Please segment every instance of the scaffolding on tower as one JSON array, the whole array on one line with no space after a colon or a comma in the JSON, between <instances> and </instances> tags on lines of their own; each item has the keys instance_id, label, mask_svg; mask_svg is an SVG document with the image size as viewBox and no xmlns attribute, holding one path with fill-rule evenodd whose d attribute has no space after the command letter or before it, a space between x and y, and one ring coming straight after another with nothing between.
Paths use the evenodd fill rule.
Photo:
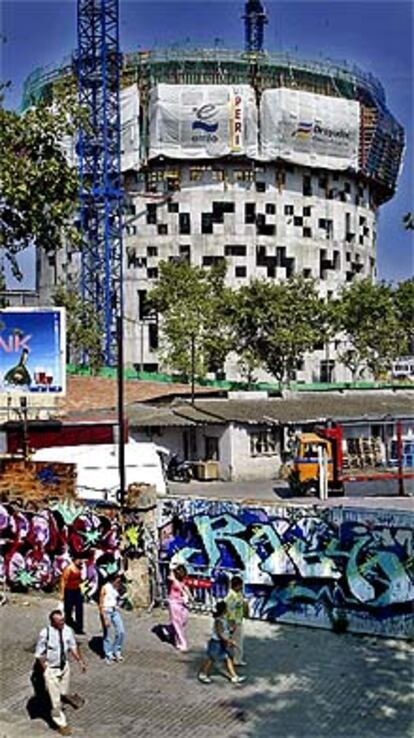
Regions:
<instances>
[{"instance_id":1,"label":"scaffolding on tower","mask_svg":"<svg viewBox=\"0 0 414 738\"><path fill-rule=\"evenodd\" d=\"M97 312L103 331L103 352L106 365L116 365L118 356L117 335L117 319L123 312L122 257L122 213L120 91L121 57L119 43L119 0L78 0L77 6L78 20L78 49L75 61L80 106L87 111L87 119L79 132L78 147L80 182L80 209L83 240L81 259L81 288L83 299L93 304Z\"/></svg>"}]
</instances>

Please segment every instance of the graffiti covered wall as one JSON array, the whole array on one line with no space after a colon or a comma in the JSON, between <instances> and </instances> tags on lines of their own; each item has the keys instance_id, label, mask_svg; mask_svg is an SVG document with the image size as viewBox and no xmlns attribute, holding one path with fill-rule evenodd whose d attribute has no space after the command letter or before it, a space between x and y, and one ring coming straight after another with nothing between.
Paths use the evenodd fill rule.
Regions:
<instances>
[{"instance_id":1,"label":"graffiti covered wall","mask_svg":"<svg viewBox=\"0 0 414 738\"><path fill-rule=\"evenodd\" d=\"M163 501L159 509L159 561L183 561L190 574L216 578L222 570L239 570L243 576L252 617L276 621L401 637L412 635L414 618L412 605L414 597L413 544L414 515L409 512L347 508L249 507L237 503L173 499Z\"/></svg>"},{"instance_id":2,"label":"graffiti covered wall","mask_svg":"<svg viewBox=\"0 0 414 738\"><path fill-rule=\"evenodd\" d=\"M104 576L119 570L123 556L129 559L140 558L146 553L148 532L141 512L131 510L125 515L122 529L118 509L93 510L71 500L54 501L47 507L29 503L24 506L14 503L0 504L0 575L14 589L34 589L52 590L66 565L75 555L84 558L85 595L90 598L96 594L100 575Z\"/></svg>"}]
</instances>

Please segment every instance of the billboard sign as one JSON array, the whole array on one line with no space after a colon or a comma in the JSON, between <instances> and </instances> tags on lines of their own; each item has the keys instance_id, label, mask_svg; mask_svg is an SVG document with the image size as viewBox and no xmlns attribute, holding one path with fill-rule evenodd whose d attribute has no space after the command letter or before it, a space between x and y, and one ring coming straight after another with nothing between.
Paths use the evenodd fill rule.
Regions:
<instances>
[{"instance_id":1,"label":"billboard sign","mask_svg":"<svg viewBox=\"0 0 414 738\"><path fill-rule=\"evenodd\" d=\"M358 155L360 118L359 103L355 101L283 88L264 90L262 95L260 113L261 127L262 157L267 160L279 157L291 162L307 166L316 166L339 169L358 168Z\"/></svg>"},{"instance_id":2,"label":"billboard sign","mask_svg":"<svg viewBox=\"0 0 414 738\"><path fill-rule=\"evenodd\" d=\"M7 308L0 310L0 393L23 395L46 394L61 395L65 393L65 376L66 360L65 343L66 339L65 322L65 310L61 308Z\"/></svg>"},{"instance_id":3,"label":"billboard sign","mask_svg":"<svg viewBox=\"0 0 414 738\"><path fill-rule=\"evenodd\" d=\"M253 89L247 85L234 86L228 85L176 85L160 84L151 90L149 111L150 125L150 158L161 155L177 158L213 158L228 155L245 155L254 158L257 154L257 111Z\"/></svg>"}]
</instances>

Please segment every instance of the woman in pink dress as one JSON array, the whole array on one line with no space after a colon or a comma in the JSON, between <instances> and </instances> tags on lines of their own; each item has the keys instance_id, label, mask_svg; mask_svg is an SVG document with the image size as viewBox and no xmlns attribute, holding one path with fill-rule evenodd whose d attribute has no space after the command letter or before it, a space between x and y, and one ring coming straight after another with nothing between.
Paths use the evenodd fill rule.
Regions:
<instances>
[{"instance_id":1,"label":"woman in pink dress","mask_svg":"<svg viewBox=\"0 0 414 738\"><path fill-rule=\"evenodd\" d=\"M185 583L187 572L185 566L180 564L173 569L169 576L169 587L168 602L170 617L170 625L175 637L175 647L185 653L188 649L185 630L188 620L188 603L191 598L191 594Z\"/></svg>"}]
</instances>

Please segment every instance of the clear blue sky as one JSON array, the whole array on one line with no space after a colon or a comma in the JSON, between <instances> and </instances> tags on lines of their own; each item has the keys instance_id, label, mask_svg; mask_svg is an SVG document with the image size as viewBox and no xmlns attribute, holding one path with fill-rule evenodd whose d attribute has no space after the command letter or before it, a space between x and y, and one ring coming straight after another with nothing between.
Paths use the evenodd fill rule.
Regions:
<instances>
[{"instance_id":1,"label":"clear blue sky","mask_svg":"<svg viewBox=\"0 0 414 738\"><path fill-rule=\"evenodd\" d=\"M405 161L396 196L380 210L378 242L379 273L381 278L398 281L413 275L413 246L411 234L401 229L401 216L414 208L412 131L413 127L413 3L409 0L370 0L280 1L269 0L265 3L269 16L269 24L265 30L265 45L267 50L283 50L318 59L327 57L339 61L354 62L380 79L385 89L389 108L405 128L407 139ZM244 39L241 17L244 6L243 0L195 0L159 2L155 0L121 0L121 42L123 51L142 49L178 44L186 46L212 46L216 43L224 48L242 48ZM1 0L2 30L7 42L2 45L1 76L3 80L11 80L13 86L6 103L10 107L19 107L23 80L36 67L57 64L76 48L76 0Z\"/></svg>"}]
</instances>

